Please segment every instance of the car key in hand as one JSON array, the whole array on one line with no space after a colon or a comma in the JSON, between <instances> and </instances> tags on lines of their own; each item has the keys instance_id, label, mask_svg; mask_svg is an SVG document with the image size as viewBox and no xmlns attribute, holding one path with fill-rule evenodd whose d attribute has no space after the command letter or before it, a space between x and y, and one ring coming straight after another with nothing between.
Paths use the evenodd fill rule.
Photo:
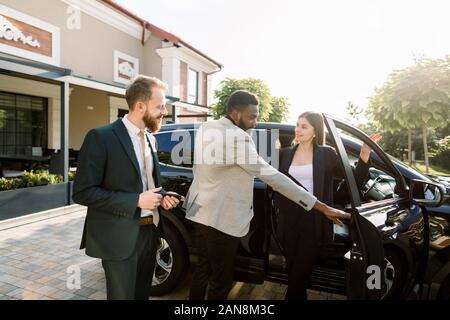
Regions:
<instances>
[{"instance_id":1,"label":"car key in hand","mask_svg":"<svg viewBox=\"0 0 450 320\"><path fill-rule=\"evenodd\" d=\"M162 189L155 193L161 194L163 197L167 196L171 196L176 198L181 201L184 201L184 197L181 195L175 192L169 192L162 188L160 188Z\"/></svg>"}]
</instances>

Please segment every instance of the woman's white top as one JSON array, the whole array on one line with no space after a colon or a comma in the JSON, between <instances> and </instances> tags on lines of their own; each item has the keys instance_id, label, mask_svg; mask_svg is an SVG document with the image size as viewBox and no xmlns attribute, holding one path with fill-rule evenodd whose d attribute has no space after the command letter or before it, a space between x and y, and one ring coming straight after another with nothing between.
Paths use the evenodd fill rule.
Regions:
<instances>
[{"instance_id":1,"label":"woman's white top","mask_svg":"<svg viewBox=\"0 0 450 320\"><path fill-rule=\"evenodd\" d=\"M307 165L291 165L288 172L293 177L299 182L306 188L308 192L313 193L313 167L312 163Z\"/></svg>"}]
</instances>

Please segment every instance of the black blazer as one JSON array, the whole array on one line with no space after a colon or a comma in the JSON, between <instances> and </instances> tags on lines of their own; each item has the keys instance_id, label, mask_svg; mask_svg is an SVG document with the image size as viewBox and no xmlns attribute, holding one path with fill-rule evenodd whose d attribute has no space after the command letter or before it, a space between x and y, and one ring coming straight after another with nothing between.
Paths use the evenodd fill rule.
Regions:
<instances>
[{"instance_id":1,"label":"black blazer","mask_svg":"<svg viewBox=\"0 0 450 320\"><path fill-rule=\"evenodd\" d=\"M307 212L295 203L278 193L274 192L273 197L275 209L283 219L284 230L281 235L284 240L285 245L293 241L289 236L292 235L297 239L298 234L308 238L319 245L332 241L333 233L333 223L322 214L318 212ZM314 194L320 201L332 207L335 190L333 186L333 176L343 177L344 175L342 171L339 158L336 152L332 147L326 146L314 146L313 155L313 178L314 190L307 190ZM287 175L294 156L299 145L297 145L280 150L280 164L279 171ZM359 160L354 172L356 181L358 186L362 187L367 177L370 165Z\"/></svg>"},{"instance_id":2,"label":"black blazer","mask_svg":"<svg viewBox=\"0 0 450 320\"><path fill-rule=\"evenodd\" d=\"M139 221L141 209L137 207L139 195L143 190L140 169L127 129L120 118L112 124L90 130L85 138L79 154L77 173L73 187L73 198L74 202L88 207L80 249L86 247L86 254L90 256L108 260L122 260L131 256L135 247L139 231ZM160 186L158 156L149 143L154 165L153 176L156 188ZM158 227L163 237L162 215L159 210L161 217Z\"/></svg>"}]
</instances>

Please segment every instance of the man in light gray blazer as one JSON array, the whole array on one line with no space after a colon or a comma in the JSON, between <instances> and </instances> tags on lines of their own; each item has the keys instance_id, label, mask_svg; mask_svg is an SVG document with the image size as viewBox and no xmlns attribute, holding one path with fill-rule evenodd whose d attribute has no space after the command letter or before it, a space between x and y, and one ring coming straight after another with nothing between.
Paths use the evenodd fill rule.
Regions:
<instances>
[{"instance_id":1,"label":"man in light gray blazer","mask_svg":"<svg viewBox=\"0 0 450 320\"><path fill-rule=\"evenodd\" d=\"M196 233L196 244L199 255L190 290L190 300L200 300L205 298L206 289L209 283L208 300L226 299L232 285L234 261L240 238L247 234L253 214L253 179L257 177L288 198L309 211L313 208L337 223L343 225L339 218L349 219L350 215L342 211L327 206L270 165L259 156L251 136L245 131L256 127L259 101L255 95L243 90L237 90L230 96L227 107L227 116L218 120L206 122L198 129L195 142L193 174L194 178L185 201L186 217L195 223Z\"/></svg>"}]
</instances>

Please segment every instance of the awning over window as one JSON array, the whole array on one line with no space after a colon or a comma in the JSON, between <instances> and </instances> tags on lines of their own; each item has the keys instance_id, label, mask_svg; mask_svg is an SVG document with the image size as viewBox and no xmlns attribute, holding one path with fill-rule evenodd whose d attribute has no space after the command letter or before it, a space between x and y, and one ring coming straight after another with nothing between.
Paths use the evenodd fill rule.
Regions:
<instances>
[{"instance_id":1,"label":"awning over window","mask_svg":"<svg viewBox=\"0 0 450 320\"><path fill-rule=\"evenodd\" d=\"M27 75L32 77L43 78L49 80L54 80L58 81L57 79L63 76L71 75L72 71L69 69L62 68L42 63L25 60L17 58L17 59L1 56L0 57L0 72L11 75L18 74Z\"/></svg>"}]
</instances>

